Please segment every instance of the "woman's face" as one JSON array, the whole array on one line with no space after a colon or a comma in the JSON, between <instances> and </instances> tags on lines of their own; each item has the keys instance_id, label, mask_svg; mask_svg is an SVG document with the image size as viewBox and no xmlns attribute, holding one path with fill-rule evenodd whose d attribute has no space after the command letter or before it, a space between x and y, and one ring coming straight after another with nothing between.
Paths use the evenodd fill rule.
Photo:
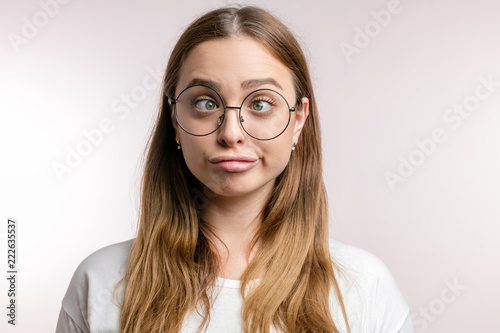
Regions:
<instances>
[{"instance_id":1,"label":"woman's face","mask_svg":"<svg viewBox=\"0 0 500 333\"><path fill-rule=\"evenodd\" d=\"M281 135L269 141L263 141L252 138L243 130L238 119L238 109L226 108L223 124L214 133L204 136L194 136L185 132L177 123L172 109L172 119L187 167L200 182L216 195L223 196L238 196L247 195L268 196L274 187L274 180L285 168L289 160L293 143L298 141L298 137L309 111L309 103L307 98L302 98L303 108L291 113L290 123ZM200 43L189 54L182 66L176 92L176 98L182 90L196 82L204 81L213 85L221 96L226 106L240 106L244 98L252 91L263 88L273 89L283 95L291 108L296 106L296 98L291 72L264 47L260 43L249 37L233 37Z\"/></svg>"}]
</instances>

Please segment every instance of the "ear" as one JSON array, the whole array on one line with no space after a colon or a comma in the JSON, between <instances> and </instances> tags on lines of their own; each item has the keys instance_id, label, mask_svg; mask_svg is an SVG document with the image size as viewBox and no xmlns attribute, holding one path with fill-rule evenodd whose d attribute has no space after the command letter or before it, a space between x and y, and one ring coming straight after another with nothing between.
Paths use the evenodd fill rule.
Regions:
<instances>
[{"instance_id":1,"label":"ear","mask_svg":"<svg viewBox=\"0 0 500 333\"><path fill-rule=\"evenodd\" d=\"M171 121L175 131L176 135L176 142L179 138L178 137L178 125L175 116L173 104L171 103L171 99L167 97L167 100L170 111Z\"/></svg>"},{"instance_id":2,"label":"ear","mask_svg":"<svg viewBox=\"0 0 500 333\"><path fill-rule=\"evenodd\" d=\"M298 110L295 111L295 120L294 133L293 138L295 142L298 142L298 139L300 135L302 129L309 114L309 100L307 97L303 97L301 101L302 103L302 107Z\"/></svg>"}]
</instances>

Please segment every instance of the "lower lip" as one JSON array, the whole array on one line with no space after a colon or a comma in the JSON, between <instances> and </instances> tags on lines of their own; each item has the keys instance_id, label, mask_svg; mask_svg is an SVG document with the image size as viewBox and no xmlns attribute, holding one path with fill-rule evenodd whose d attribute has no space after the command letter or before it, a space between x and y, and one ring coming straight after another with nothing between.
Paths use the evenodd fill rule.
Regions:
<instances>
[{"instance_id":1,"label":"lower lip","mask_svg":"<svg viewBox=\"0 0 500 333\"><path fill-rule=\"evenodd\" d=\"M232 160L234 161L223 161L215 163L213 163L215 166L225 171L234 172L240 172L248 170L252 168L257 162L258 161L238 161Z\"/></svg>"}]
</instances>

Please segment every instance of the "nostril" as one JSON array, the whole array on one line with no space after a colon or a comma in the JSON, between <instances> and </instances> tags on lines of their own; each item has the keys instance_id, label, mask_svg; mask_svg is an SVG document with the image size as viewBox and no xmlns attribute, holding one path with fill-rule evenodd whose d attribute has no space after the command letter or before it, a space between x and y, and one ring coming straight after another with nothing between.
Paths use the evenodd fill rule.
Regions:
<instances>
[{"instance_id":1,"label":"nostril","mask_svg":"<svg viewBox=\"0 0 500 333\"><path fill-rule=\"evenodd\" d=\"M244 121L243 120L243 116L236 112L234 114L226 113L220 116L218 120L218 142L224 145L229 146L233 146L236 144L242 144L245 140L245 133L240 122Z\"/></svg>"}]
</instances>

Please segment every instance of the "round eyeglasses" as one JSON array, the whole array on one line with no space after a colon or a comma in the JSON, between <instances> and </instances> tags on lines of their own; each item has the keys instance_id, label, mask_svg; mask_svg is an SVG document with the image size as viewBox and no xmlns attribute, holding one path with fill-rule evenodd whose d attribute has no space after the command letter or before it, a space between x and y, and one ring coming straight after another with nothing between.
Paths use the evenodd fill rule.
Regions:
<instances>
[{"instance_id":1,"label":"round eyeglasses","mask_svg":"<svg viewBox=\"0 0 500 333\"><path fill-rule=\"evenodd\" d=\"M231 106L226 106L220 94L210 87L202 85L194 85L186 88L170 103L174 105L174 112L177 123L185 132L195 136L206 136L216 131L223 124L226 109L239 109L238 119L244 131L250 136L259 140L271 140L282 134L288 126L291 116L291 112L295 111L295 107L290 107L285 98L279 93L271 89L258 89L247 95L239 107Z\"/></svg>"}]
</instances>

